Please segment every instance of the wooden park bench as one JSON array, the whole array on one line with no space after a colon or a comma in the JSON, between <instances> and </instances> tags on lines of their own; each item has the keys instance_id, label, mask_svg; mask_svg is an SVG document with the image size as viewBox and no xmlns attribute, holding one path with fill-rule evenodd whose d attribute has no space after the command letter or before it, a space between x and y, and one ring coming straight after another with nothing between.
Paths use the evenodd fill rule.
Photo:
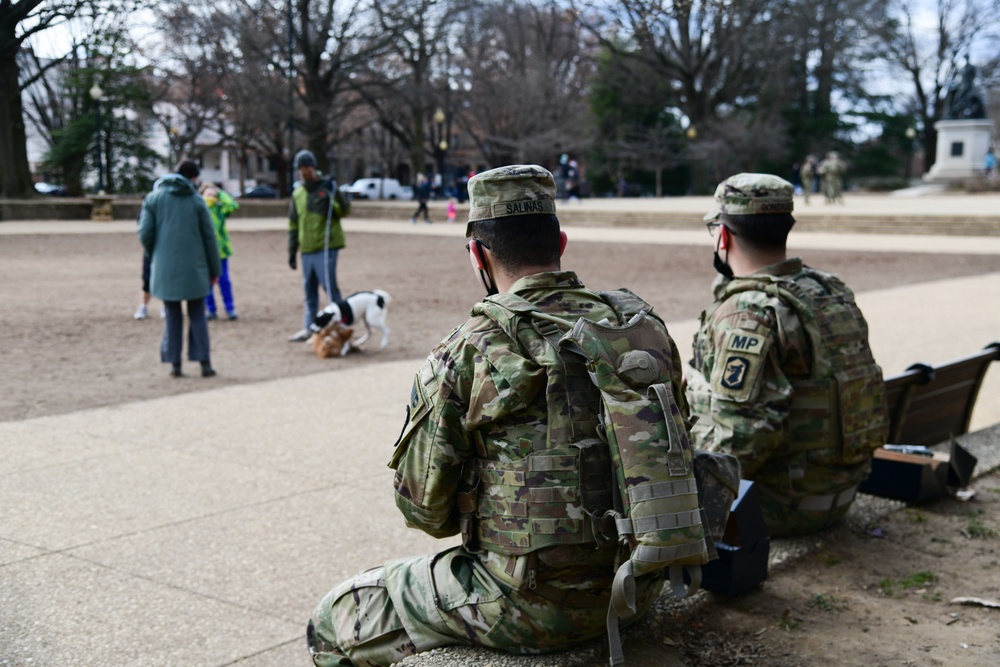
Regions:
<instances>
[{"instance_id":1,"label":"wooden park bench","mask_svg":"<svg viewBox=\"0 0 1000 667\"><path fill-rule=\"evenodd\" d=\"M902 373L885 380L887 406L890 422L889 443L932 446L968 432L971 416L983 378L991 362L1000 360L1000 341L987 345L981 352L936 366L919 363L913 364Z\"/></svg>"}]
</instances>

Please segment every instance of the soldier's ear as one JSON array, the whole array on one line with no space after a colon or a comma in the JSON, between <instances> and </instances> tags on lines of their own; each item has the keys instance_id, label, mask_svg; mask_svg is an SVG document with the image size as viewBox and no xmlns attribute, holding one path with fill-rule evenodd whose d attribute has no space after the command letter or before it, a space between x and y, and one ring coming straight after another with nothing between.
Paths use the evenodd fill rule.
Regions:
<instances>
[{"instance_id":1,"label":"soldier's ear","mask_svg":"<svg viewBox=\"0 0 1000 667\"><path fill-rule=\"evenodd\" d=\"M729 231L725 225L719 225L719 250L728 250L730 246L731 241L731 237Z\"/></svg>"},{"instance_id":2,"label":"soldier's ear","mask_svg":"<svg viewBox=\"0 0 1000 667\"><path fill-rule=\"evenodd\" d=\"M560 242L559 257L561 258L564 252L567 245L568 239L567 235L564 231L560 231Z\"/></svg>"}]
</instances>

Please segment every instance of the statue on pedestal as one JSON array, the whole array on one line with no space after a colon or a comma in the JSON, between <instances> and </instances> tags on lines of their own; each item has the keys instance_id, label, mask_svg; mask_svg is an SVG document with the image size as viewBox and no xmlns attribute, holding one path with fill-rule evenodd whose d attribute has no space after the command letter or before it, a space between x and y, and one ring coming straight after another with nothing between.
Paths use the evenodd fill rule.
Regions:
<instances>
[{"instance_id":1,"label":"statue on pedestal","mask_svg":"<svg viewBox=\"0 0 1000 667\"><path fill-rule=\"evenodd\" d=\"M978 69L966 60L966 65L960 70L960 77L956 77L949 86L946 94L943 115L943 120L959 120L982 119L986 118L983 97L975 85L975 79Z\"/></svg>"}]
</instances>

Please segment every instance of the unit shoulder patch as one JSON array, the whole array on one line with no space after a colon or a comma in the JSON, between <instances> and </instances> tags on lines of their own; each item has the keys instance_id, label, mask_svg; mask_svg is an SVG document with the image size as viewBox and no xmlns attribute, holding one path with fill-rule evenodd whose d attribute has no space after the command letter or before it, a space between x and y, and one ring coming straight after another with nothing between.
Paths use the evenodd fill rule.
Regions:
<instances>
[{"instance_id":1,"label":"unit shoulder patch","mask_svg":"<svg viewBox=\"0 0 1000 667\"><path fill-rule=\"evenodd\" d=\"M726 332L722 348L717 356L712 375L712 392L720 396L734 401L745 401L751 398L754 392L764 365L764 361L769 341L767 337L740 329Z\"/></svg>"}]
</instances>

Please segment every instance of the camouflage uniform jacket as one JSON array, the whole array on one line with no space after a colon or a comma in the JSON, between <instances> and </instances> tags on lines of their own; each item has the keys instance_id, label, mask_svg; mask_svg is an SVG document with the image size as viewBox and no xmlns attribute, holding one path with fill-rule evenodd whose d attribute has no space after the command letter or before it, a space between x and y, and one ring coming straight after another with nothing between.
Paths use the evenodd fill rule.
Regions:
<instances>
[{"instance_id":1,"label":"camouflage uniform jacket","mask_svg":"<svg viewBox=\"0 0 1000 667\"><path fill-rule=\"evenodd\" d=\"M740 460L743 477L757 481L766 489L787 498L833 493L854 486L867 477L870 442L885 442L884 399L881 371L873 361L867 341L867 325L853 304L853 294L834 276L808 268L797 257L761 269L751 277L728 279L719 277L713 286L717 301L701 315L701 326L694 339L694 357L687 369L687 394L693 414L699 417L691 432L697 447L734 454ZM812 345L805 325L794 307L774 291L766 292L759 288L733 292L743 280L758 284L762 280L793 282L807 296L806 305L817 309L817 301L829 295L828 285L835 285L835 296L851 306L836 315L850 320L844 328L854 332L856 353L853 362L865 379L860 383L843 382L846 388L860 390L846 399L855 402L867 423L857 426L864 431L865 452L839 460L821 440L824 432L852 432L851 409L838 413L836 393L807 395L814 362ZM830 424L830 419L839 419L843 424ZM846 400L843 386L839 401Z\"/></svg>"},{"instance_id":2,"label":"camouflage uniform jacket","mask_svg":"<svg viewBox=\"0 0 1000 667\"><path fill-rule=\"evenodd\" d=\"M407 411L407 422L390 464L395 470L396 503L410 525L439 538L460 533L460 495L468 489L464 477L470 466L482 461L512 462L523 458L532 451L532 439L544 442L547 429L546 371L493 321L484 315L475 315L456 329L433 350L415 378ZM594 293L586 289L572 271L530 275L515 282L510 291L536 305L542 311L574 322L582 316L595 321L617 319L613 309ZM582 588L605 592L610 590L616 546L597 549L594 542L582 544L545 547L539 557L548 567L538 574L561 586ZM495 562L507 557L493 545L484 545L477 557L495 573ZM680 398L680 363L675 363L675 392ZM596 414L599 398L594 388L594 409ZM685 400L680 400L685 418L688 412ZM517 588L520 581L506 581Z\"/></svg>"}]
</instances>

